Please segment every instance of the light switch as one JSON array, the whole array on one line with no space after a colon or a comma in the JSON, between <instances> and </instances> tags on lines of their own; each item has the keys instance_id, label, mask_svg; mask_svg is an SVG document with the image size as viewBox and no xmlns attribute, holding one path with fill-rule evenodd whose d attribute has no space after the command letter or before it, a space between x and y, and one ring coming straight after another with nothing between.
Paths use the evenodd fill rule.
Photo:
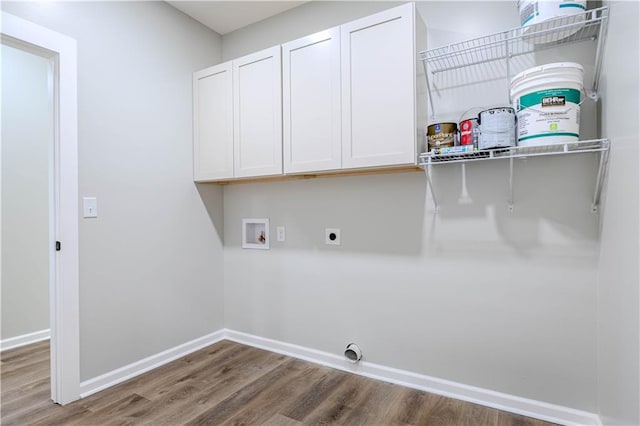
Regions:
<instances>
[{"instance_id":1,"label":"light switch","mask_svg":"<svg viewBox=\"0 0 640 426\"><path fill-rule=\"evenodd\" d=\"M280 242L284 242L285 240L285 227L283 226L277 226L276 231L277 229L277 241Z\"/></svg>"},{"instance_id":2,"label":"light switch","mask_svg":"<svg viewBox=\"0 0 640 426\"><path fill-rule=\"evenodd\" d=\"M83 197L83 218L95 218L98 216L97 207L97 199L94 197Z\"/></svg>"}]
</instances>

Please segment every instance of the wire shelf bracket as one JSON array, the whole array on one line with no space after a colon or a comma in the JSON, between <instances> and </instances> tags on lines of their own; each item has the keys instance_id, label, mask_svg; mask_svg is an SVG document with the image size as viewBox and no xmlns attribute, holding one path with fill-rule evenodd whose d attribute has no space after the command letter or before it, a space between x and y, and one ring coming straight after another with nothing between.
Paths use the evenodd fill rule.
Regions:
<instances>
[{"instance_id":1,"label":"wire shelf bracket","mask_svg":"<svg viewBox=\"0 0 640 426\"><path fill-rule=\"evenodd\" d=\"M432 167L445 164L464 163L480 161L509 159L509 173L507 203L509 212L514 212L514 159L555 155L590 153L599 154L598 170L595 183L591 206L591 211L596 214L598 211L609 159L610 143L609 139L594 139L596 140L581 141L531 147L521 146L488 150L481 150L470 152L440 154L436 151L423 153L418 156L419 164L425 170L428 186L434 206L434 211L438 211L439 207L435 193L432 177Z\"/></svg>"}]
</instances>

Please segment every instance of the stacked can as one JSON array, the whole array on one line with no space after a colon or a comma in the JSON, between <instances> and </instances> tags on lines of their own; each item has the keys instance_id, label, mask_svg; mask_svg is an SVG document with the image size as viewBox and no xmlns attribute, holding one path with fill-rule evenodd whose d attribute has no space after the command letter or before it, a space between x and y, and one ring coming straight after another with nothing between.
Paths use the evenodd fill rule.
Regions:
<instances>
[{"instance_id":1,"label":"stacked can","mask_svg":"<svg viewBox=\"0 0 640 426\"><path fill-rule=\"evenodd\" d=\"M444 123L435 123L427 126L427 132L428 151L431 151L447 147L452 147L456 145L457 133L457 124L452 122L448 122Z\"/></svg>"},{"instance_id":2,"label":"stacked can","mask_svg":"<svg viewBox=\"0 0 640 426\"><path fill-rule=\"evenodd\" d=\"M478 147L478 135L479 131L478 122L477 118L470 118L460 122L460 145L463 146L469 145L473 145L474 149Z\"/></svg>"}]
</instances>

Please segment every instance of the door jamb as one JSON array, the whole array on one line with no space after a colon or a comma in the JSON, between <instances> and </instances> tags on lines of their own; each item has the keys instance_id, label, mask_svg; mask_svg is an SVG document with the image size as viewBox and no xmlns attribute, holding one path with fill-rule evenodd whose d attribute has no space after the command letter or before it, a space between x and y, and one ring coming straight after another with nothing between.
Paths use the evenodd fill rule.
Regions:
<instances>
[{"instance_id":1,"label":"door jamb","mask_svg":"<svg viewBox=\"0 0 640 426\"><path fill-rule=\"evenodd\" d=\"M64 404L77 400L80 396L79 327L79 259L78 236L78 160L77 137L77 44L75 39L2 11L2 43L53 59L54 69L54 163L53 177L54 193L53 219L55 240L62 243L62 251L54 251L54 278L50 284L51 348L51 396L54 402Z\"/></svg>"}]
</instances>

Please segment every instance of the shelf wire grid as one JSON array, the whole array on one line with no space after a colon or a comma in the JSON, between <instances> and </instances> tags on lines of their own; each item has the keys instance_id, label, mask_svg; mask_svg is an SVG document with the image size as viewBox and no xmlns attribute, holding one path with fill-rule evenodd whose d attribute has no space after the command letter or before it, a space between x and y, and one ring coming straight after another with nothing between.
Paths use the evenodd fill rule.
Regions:
<instances>
[{"instance_id":1,"label":"shelf wire grid","mask_svg":"<svg viewBox=\"0 0 640 426\"><path fill-rule=\"evenodd\" d=\"M505 59L536 52L566 44L589 40L594 40L598 38L602 24L607 22L608 14L608 7L601 7L573 15L556 18L537 24L526 27L517 28L421 52L420 56L433 74L441 72Z\"/></svg>"},{"instance_id":2,"label":"shelf wire grid","mask_svg":"<svg viewBox=\"0 0 640 426\"><path fill-rule=\"evenodd\" d=\"M425 166L442 163L457 163L488 160L531 157L552 155L597 152L609 151L609 139L595 139L597 140L581 141L528 147L524 146L475 151L471 152L438 154L437 152L427 152L419 155L419 165Z\"/></svg>"}]
</instances>

